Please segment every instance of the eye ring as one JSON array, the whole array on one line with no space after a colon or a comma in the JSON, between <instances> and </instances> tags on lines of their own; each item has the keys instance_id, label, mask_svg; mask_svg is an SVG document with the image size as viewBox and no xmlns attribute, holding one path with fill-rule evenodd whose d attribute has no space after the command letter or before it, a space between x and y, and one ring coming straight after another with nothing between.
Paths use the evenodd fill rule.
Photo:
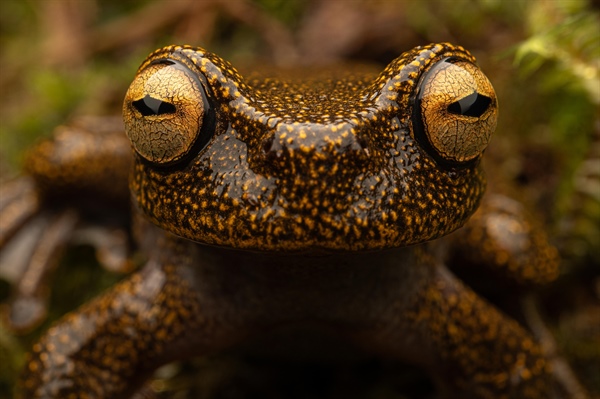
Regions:
<instances>
[{"instance_id":1,"label":"eye ring","mask_svg":"<svg viewBox=\"0 0 600 399\"><path fill-rule=\"evenodd\" d=\"M169 59L162 59L151 63L138 73L126 93L123 108L125 131L135 150L143 160L157 166L172 166L188 160L204 148L213 136L215 124L215 113L207 95L203 83L196 74L183 64Z\"/></svg>"},{"instance_id":2,"label":"eye ring","mask_svg":"<svg viewBox=\"0 0 600 399\"><path fill-rule=\"evenodd\" d=\"M454 58L446 58L439 61L423 74L416 93L413 109L414 135L423 148L439 162L455 165L464 165L479 158L487 146L496 127L497 121L497 99L492 85L480 69L471 62Z\"/></svg>"}]
</instances>

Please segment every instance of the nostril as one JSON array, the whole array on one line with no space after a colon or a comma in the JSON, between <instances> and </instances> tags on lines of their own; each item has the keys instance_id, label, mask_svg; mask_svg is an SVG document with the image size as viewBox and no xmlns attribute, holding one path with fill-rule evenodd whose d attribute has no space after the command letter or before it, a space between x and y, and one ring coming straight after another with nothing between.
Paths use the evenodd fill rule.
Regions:
<instances>
[{"instance_id":1,"label":"nostril","mask_svg":"<svg viewBox=\"0 0 600 399\"><path fill-rule=\"evenodd\" d=\"M263 139L261 145L261 149L264 155L266 155L270 153L273 147L274 140L274 136L273 135L269 135L269 136Z\"/></svg>"},{"instance_id":2,"label":"nostril","mask_svg":"<svg viewBox=\"0 0 600 399\"><path fill-rule=\"evenodd\" d=\"M369 145L365 137L359 136L356 137L356 142L360 148L360 150L365 151L368 155L369 149Z\"/></svg>"}]
</instances>

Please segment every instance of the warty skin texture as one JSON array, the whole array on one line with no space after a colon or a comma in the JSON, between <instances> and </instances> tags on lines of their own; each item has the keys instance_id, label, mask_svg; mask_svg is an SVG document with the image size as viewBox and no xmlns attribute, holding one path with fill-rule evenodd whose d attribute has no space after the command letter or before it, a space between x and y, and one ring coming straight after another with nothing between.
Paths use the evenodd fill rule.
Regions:
<instances>
[{"instance_id":1,"label":"warty skin texture","mask_svg":"<svg viewBox=\"0 0 600 399\"><path fill-rule=\"evenodd\" d=\"M33 347L19 385L22 398L125 398L133 395L158 366L179 358L216 352L251 337L299 323L334 334L367 349L424 367L438 385L440 397L517 398L560 397L565 393L549 359L529 332L482 299L447 270L443 263L445 245L438 239L462 226L479 205L486 184L479 162L486 143L465 150L434 139L439 134L454 134L458 143L469 137L488 140L495 125L497 106L493 90L467 50L448 44L434 44L405 52L380 73L351 73L300 80L270 79L251 74L246 80L227 62L203 49L174 45L154 52L141 66L124 102L125 129L134 149L130 181L136 237L149 259L144 267L96 299L60 319ZM429 78L433 66L448 62L469 66L470 88L457 90L445 79ZM537 247L515 267L555 271L557 261L554 249L536 238ZM484 96L458 113L448 112L450 105L474 93ZM39 181L47 175L43 162L29 172ZM185 111L195 103L204 108L187 121ZM98 193L115 182L99 179ZM458 241L467 252L477 240ZM427 87L427 93L452 92L458 95L421 95Z\"/></svg>"}]
</instances>

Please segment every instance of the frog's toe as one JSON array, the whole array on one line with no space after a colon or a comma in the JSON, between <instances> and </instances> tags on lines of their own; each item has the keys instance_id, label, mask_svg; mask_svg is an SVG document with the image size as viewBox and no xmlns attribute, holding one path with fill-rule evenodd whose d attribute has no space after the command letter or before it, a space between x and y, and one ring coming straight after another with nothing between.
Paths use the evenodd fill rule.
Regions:
<instances>
[{"instance_id":1,"label":"frog's toe","mask_svg":"<svg viewBox=\"0 0 600 399\"><path fill-rule=\"evenodd\" d=\"M586 390L578 379L578 377L567 361L560 353L557 341L544 321L540 313L537 302L533 295L529 295L522 299L522 306L524 315L524 319L529 328L538 340L543 351L552 364L552 372L554 377L559 384L564 396L573 399L585 399L589 396Z\"/></svg>"},{"instance_id":2,"label":"frog's toe","mask_svg":"<svg viewBox=\"0 0 600 399\"><path fill-rule=\"evenodd\" d=\"M96 251L96 258L103 267L111 272L128 273L133 270L134 264L130 258L131 246L130 237L123 226L111 225L107 222L101 225L86 223L78 211L71 208L60 211L41 211L37 206L37 197L32 180L23 178L11 183L0 201L0 276L12 285L12 293L3 311L5 320L9 328L16 332L26 332L34 328L46 319L47 305L53 273L59 263L63 253L70 245L84 244L91 245Z\"/></svg>"},{"instance_id":3,"label":"frog's toe","mask_svg":"<svg viewBox=\"0 0 600 399\"><path fill-rule=\"evenodd\" d=\"M74 244L88 244L95 248L95 252L96 258L103 268L114 273L129 273L133 271L135 265L131 258L131 240L124 228L113 226L89 225L78 229L76 235L73 240Z\"/></svg>"},{"instance_id":4,"label":"frog's toe","mask_svg":"<svg viewBox=\"0 0 600 399\"><path fill-rule=\"evenodd\" d=\"M71 210L67 210L59 213L40 213L34 217L18 231L3 250L0 260L0 270L7 270L7 280L14 282L5 317L9 328L19 332L25 332L33 328L45 319L49 289L47 285L50 275L54 270L74 231L79 217L77 213Z\"/></svg>"},{"instance_id":5,"label":"frog's toe","mask_svg":"<svg viewBox=\"0 0 600 399\"><path fill-rule=\"evenodd\" d=\"M29 221L39 210L39 200L32 177L24 176L2 184L1 188L0 203L0 249L2 249L21 227Z\"/></svg>"},{"instance_id":6,"label":"frog's toe","mask_svg":"<svg viewBox=\"0 0 600 399\"><path fill-rule=\"evenodd\" d=\"M15 331L26 331L40 324L47 317L47 304L42 298L36 297L15 297L9 305L7 316L10 328Z\"/></svg>"},{"instance_id":7,"label":"frog's toe","mask_svg":"<svg viewBox=\"0 0 600 399\"><path fill-rule=\"evenodd\" d=\"M13 284L13 291L5 312L7 325L16 332L26 332L34 328L46 319L47 305L53 273L60 261L62 253L71 245L88 244L95 248L97 261L108 271L118 273L130 273L135 266L130 257L130 240L123 228L103 226L80 226L80 217L74 210L67 210L60 213L42 213L35 216L18 231L3 250L0 259L0 271L6 270L5 279Z\"/></svg>"}]
</instances>

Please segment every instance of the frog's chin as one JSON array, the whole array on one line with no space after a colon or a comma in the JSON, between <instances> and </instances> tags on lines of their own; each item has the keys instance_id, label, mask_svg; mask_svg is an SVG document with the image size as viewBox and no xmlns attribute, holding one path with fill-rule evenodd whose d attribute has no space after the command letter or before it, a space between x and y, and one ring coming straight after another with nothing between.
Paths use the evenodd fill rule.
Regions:
<instances>
[{"instance_id":1,"label":"frog's chin","mask_svg":"<svg viewBox=\"0 0 600 399\"><path fill-rule=\"evenodd\" d=\"M298 202L286 207L279 206L278 197L260 207L247 205L242 200L231 198L198 200L186 193L190 191L189 187L173 178L166 182L154 182L147 178L141 179L141 185L132 184L132 198L137 209L156 226L172 234L201 244L250 251L325 254L347 252L369 252L410 246L433 240L448 234L461 227L477 208L485 188L485 181L478 167L463 172L462 176L439 178L434 183L420 184L407 184L407 188L392 198L370 202L360 196L355 204L347 204L338 211L314 206L316 202L306 205L309 201Z\"/></svg>"},{"instance_id":2,"label":"frog's chin","mask_svg":"<svg viewBox=\"0 0 600 399\"><path fill-rule=\"evenodd\" d=\"M425 215L419 214L405 219L364 221L359 225L343 219L337 224L314 223L309 227L297 224L295 218L275 218L258 224L254 219L238 217L210 218L192 215L181 221L178 215L173 215L171 219L160 218L146 210L138 208L145 218L161 230L176 236L202 245L256 252L272 252L302 254L321 256L343 253L372 252L412 246L431 241L449 234L462 226L478 206L478 200L468 207L446 211L454 217ZM218 228L214 228L214 224L219 224ZM408 219L412 224L404 222Z\"/></svg>"}]
</instances>

